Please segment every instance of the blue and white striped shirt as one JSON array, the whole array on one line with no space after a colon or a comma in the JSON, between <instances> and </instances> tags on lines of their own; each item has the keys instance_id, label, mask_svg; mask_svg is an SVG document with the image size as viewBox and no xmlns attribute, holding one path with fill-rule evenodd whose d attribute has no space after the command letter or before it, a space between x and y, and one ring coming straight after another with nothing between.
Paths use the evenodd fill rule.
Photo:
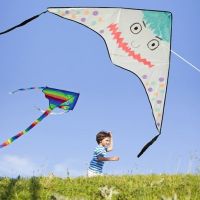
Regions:
<instances>
[{"instance_id":1,"label":"blue and white striped shirt","mask_svg":"<svg viewBox=\"0 0 200 200\"><path fill-rule=\"evenodd\" d=\"M107 148L99 145L95 148L93 155L93 157L90 163L89 170L90 170L96 173L102 173L103 165L104 165L104 161L100 161L99 162L98 157L105 157L105 156L107 152Z\"/></svg>"}]
</instances>

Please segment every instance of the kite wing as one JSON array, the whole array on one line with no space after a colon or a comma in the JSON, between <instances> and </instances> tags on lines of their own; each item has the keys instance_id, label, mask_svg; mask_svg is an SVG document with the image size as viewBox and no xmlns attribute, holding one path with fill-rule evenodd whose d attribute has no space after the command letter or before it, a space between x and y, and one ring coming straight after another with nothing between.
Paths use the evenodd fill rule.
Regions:
<instances>
[{"instance_id":1,"label":"kite wing","mask_svg":"<svg viewBox=\"0 0 200 200\"><path fill-rule=\"evenodd\" d=\"M7 140L0 145L0 148L2 148L9 145L10 144L15 140L25 134L29 131L51 113L53 109L57 108L57 107L68 111L73 110L77 102L79 95L78 93L62 90L46 87L33 87L29 88L25 88L19 89L11 93L13 94L19 91L22 91L34 89L42 89L42 90L45 95L45 96L49 101L49 107L46 111L45 109L44 113L37 119L28 127L24 130L19 132L19 133L12 137Z\"/></svg>"},{"instance_id":2,"label":"kite wing","mask_svg":"<svg viewBox=\"0 0 200 200\"><path fill-rule=\"evenodd\" d=\"M52 88L46 87L42 90L45 95L45 96L49 101L49 108L53 110L53 109L57 107L61 109L68 110L73 110L77 102L79 95L80 94L68 91L56 89Z\"/></svg>"}]
</instances>

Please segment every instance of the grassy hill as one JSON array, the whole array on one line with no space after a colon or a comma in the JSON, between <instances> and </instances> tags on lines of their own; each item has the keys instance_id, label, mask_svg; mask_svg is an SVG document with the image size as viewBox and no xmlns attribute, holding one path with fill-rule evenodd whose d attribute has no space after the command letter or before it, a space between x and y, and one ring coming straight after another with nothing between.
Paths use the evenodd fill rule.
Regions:
<instances>
[{"instance_id":1,"label":"grassy hill","mask_svg":"<svg viewBox=\"0 0 200 200\"><path fill-rule=\"evenodd\" d=\"M84 177L72 178L66 178L64 179L56 177L52 175L47 177L15 178L17 179L4 178L0 178L0 200L76 200L101 200L105 199L109 200L113 199L114 200L200 200L200 175L138 175L116 176L109 176L88 178Z\"/></svg>"}]
</instances>

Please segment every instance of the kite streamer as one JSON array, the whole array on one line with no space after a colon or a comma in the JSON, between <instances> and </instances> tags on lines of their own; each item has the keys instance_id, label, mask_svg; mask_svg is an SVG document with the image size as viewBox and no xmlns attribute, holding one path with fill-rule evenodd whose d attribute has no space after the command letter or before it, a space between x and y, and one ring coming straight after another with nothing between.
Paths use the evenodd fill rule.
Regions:
<instances>
[{"instance_id":1,"label":"kite streamer","mask_svg":"<svg viewBox=\"0 0 200 200\"><path fill-rule=\"evenodd\" d=\"M7 33L15 29L25 25L26 24L33 20L37 18L41 15L47 12L46 10L45 12L43 12L26 20L23 22L13 27L8 29L8 30L5 31L0 33L0 35Z\"/></svg>"},{"instance_id":2,"label":"kite streamer","mask_svg":"<svg viewBox=\"0 0 200 200\"><path fill-rule=\"evenodd\" d=\"M12 137L7 140L0 145L0 148L7 146L20 137L28 132L34 127L38 124L51 113L53 109L58 108L63 109L67 112L68 111L73 110L79 97L79 94L73 92L62 90L46 87L33 87L29 88L23 88L10 92L13 94L20 91L23 91L35 89L42 89L42 90L45 95L45 96L49 101L49 108L44 111L44 113L29 126L24 130L19 132L19 133Z\"/></svg>"},{"instance_id":3,"label":"kite streamer","mask_svg":"<svg viewBox=\"0 0 200 200\"><path fill-rule=\"evenodd\" d=\"M10 94L14 94L18 92L25 91L29 90L38 89L40 90L46 88L44 87L31 87L29 88L21 88L11 92L8 93Z\"/></svg>"},{"instance_id":4,"label":"kite streamer","mask_svg":"<svg viewBox=\"0 0 200 200\"><path fill-rule=\"evenodd\" d=\"M62 115L70 111L64 111L62 112L51 112L50 115ZM45 112L45 110L35 106L35 108L39 111L43 113Z\"/></svg>"}]
</instances>

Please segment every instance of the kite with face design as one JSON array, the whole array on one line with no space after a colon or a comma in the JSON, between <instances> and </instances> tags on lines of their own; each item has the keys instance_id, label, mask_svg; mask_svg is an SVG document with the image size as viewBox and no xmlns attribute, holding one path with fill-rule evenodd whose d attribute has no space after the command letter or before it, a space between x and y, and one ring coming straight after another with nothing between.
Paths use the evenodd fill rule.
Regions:
<instances>
[{"instance_id":1,"label":"kite with face design","mask_svg":"<svg viewBox=\"0 0 200 200\"><path fill-rule=\"evenodd\" d=\"M52 7L45 11L51 13L63 18L74 21L87 27L98 33L104 40L107 46L112 63L135 74L139 78L143 85L147 94L151 107L156 127L159 133L146 145L138 155L138 157L156 140L161 133L162 122L167 86L169 68L170 54L171 26L172 16L170 12L164 11L156 11L132 9L116 8L70 8L64 7L60 8ZM21 24L2 33L6 33L15 28L23 25L40 15L37 15Z\"/></svg>"}]
</instances>

